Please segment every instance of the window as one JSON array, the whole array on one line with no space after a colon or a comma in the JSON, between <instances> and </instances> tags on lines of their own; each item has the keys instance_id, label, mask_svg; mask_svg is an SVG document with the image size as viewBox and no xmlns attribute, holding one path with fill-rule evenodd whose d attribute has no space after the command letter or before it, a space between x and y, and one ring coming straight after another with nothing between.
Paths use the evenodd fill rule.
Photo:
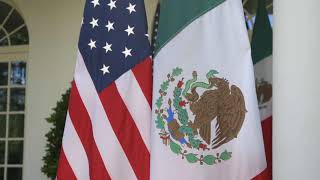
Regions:
<instances>
[{"instance_id":1,"label":"window","mask_svg":"<svg viewBox=\"0 0 320 180\"><path fill-rule=\"evenodd\" d=\"M0 180L8 179L9 180L22 179L23 153L24 127L25 94L26 78L26 62L22 61L13 61L9 62L1 62L0 65Z\"/></svg>"},{"instance_id":2,"label":"window","mask_svg":"<svg viewBox=\"0 0 320 180\"><path fill-rule=\"evenodd\" d=\"M29 38L27 28L23 19L17 10L8 3L3 0L0 0L0 180L22 180L23 164L24 135L25 115L26 80L27 72L27 57L26 53L28 48Z\"/></svg>"},{"instance_id":3,"label":"window","mask_svg":"<svg viewBox=\"0 0 320 180\"><path fill-rule=\"evenodd\" d=\"M17 10L4 2L0 1L0 47L3 46L28 45L29 41L28 31L24 21Z\"/></svg>"}]
</instances>

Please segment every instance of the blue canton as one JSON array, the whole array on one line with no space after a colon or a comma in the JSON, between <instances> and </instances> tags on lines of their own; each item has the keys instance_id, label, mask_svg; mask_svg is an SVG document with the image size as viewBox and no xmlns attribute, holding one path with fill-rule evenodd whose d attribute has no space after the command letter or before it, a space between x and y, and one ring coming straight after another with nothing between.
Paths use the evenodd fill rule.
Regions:
<instances>
[{"instance_id":1,"label":"blue canton","mask_svg":"<svg viewBox=\"0 0 320 180\"><path fill-rule=\"evenodd\" d=\"M96 88L98 92L100 92L122 75L149 56L150 56L150 46L147 33L147 24L144 4L143 0L87 0L86 2L83 20L78 46Z\"/></svg>"}]
</instances>

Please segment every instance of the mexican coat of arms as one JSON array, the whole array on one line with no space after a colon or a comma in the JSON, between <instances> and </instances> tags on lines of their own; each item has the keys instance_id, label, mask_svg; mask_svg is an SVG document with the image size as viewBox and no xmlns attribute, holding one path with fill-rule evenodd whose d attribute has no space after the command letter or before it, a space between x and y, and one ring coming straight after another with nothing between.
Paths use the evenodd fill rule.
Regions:
<instances>
[{"instance_id":1,"label":"mexican coat of arms","mask_svg":"<svg viewBox=\"0 0 320 180\"><path fill-rule=\"evenodd\" d=\"M217 76L219 73L215 70L210 70L206 75L206 82L202 82L198 80L198 75L196 71L190 72L190 80L183 77L178 78L182 73L182 69L178 67L173 69L162 83L159 90L159 96L156 100L155 105L155 119L156 127L159 131L159 135L164 145L168 146L173 153L178 155L185 159L190 163L195 163L211 165L229 160L232 156L232 152L225 150L219 153L211 153L217 150L223 145L230 142L237 137L242 127L247 112L244 97L240 88L235 85L230 85L229 80ZM171 86L172 92L168 92Z\"/></svg>"}]
</instances>

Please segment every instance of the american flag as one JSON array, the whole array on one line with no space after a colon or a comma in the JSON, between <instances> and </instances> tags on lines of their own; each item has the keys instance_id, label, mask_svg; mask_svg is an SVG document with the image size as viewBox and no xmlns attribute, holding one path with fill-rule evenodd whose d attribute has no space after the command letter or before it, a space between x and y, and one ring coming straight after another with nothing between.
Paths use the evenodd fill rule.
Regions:
<instances>
[{"instance_id":1,"label":"american flag","mask_svg":"<svg viewBox=\"0 0 320 180\"><path fill-rule=\"evenodd\" d=\"M64 133L57 174L58 180L68 179L93 180L116 179L120 180L149 179L149 165L150 153L149 136L151 116L152 70L152 63L150 57L150 47L147 32L147 25L144 4L143 0L87 0L86 2L78 46L79 50L70 97L69 106Z\"/></svg>"}]
</instances>

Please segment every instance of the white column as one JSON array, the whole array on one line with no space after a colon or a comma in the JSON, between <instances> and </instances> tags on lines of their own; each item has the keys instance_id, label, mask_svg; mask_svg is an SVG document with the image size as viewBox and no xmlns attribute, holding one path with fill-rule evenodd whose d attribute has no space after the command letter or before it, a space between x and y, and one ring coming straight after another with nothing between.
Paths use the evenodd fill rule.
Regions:
<instances>
[{"instance_id":1,"label":"white column","mask_svg":"<svg viewBox=\"0 0 320 180\"><path fill-rule=\"evenodd\" d=\"M308 0L304 1L298 0L275 0L274 5L275 24L274 25L274 97L273 144L273 171L275 180L320 180L320 8L320 0Z\"/></svg>"}]
</instances>

